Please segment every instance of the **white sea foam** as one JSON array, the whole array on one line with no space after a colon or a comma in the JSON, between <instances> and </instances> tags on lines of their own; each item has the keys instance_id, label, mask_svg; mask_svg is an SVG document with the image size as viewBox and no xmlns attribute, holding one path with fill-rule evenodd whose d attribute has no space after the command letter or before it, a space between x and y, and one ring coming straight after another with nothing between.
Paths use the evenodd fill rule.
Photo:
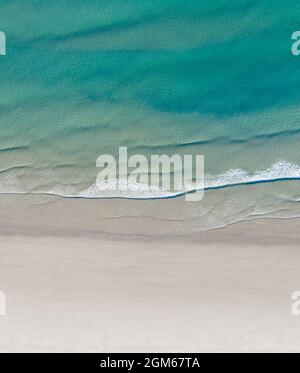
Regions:
<instances>
[{"instance_id":1,"label":"white sea foam","mask_svg":"<svg viewBox=\"0 0 300 373\"><path fill-rule=\"evenodd\" d=\"M217 176L205 176L204 189L215 189L230 186L246 184L272 181L288 179L300 179L300 166L284 161L279 161L266 170L259 171L252 175L241 169L231 169ZM116 183L106 184L108 183L103 184L100 188L96 185L94 185L80 193L78 197L91 198L119 197L128 198L139 198L143 199L152 198L165 198L178 196L192 191L201 190L195 186L187 186L185 191L179 192L165 192L156 187L138 183L129 183L127 184L125 180L121 180L117 183L119 188L116 188Z\"/></svg>"},{"instance_id":2,"label":"white sea foam","mask_svg":"<svg viewBox=\"0 0 300 373\"><path fill-rule=\"evenodd\" d=\"M107 183L102 183L94 184L87 189L79 193L78 197L91 198L107 198L111 197L136 198L150 198L148 197L157 198L165 198L173 194L162 191L157 187L150 185L139 183L132 182L128 182L125 180L116 180L115 182Z\"/></svg>"},{"instance_id":3,"label":"white sea foam","mask_svg":"<svg viewBox=\"0 0 300 373\"><path fill-rule=\"evenodd\" d=\"M284 161L279 161L273 165L269 168L263 171L259 171L252 175L248 173L241 169L231 169L222 174L215 176L207 176L205 179L205 189L210 189L234 185L253 183L281 180L284 179L300 179L300 166Z\"/></svg>"},{"instance_id":4,"label":"white sea foam","mask_svg":"<svg viewBox=\"0 0 300 373\"><path fill-rule=\"evenodd\" d=\"M24 194L30 193L35 194L49 194L72 198L113 198L144 199L169 198L174 197L201 189L196 186L187 186L185 191L179 192L172 192L162 191L157 187L140 183L136 183L132 182L128 183L124 180L120 180L112 183L103 183L100 187L94 184L79 193L75 192L73 186L63 187L57 186L49 190L33 191L35 192L21 190L21 183L13 177L10 177L5 180L0 180L0 193L3 194L7 193ZM205 175L204 188L206 190L246 184L275 181L289 179L300 179L300 166L284 161L279 161L267 169L251 174L241 169L231 169L217 176Z\"/></svg>"}]
</instances>

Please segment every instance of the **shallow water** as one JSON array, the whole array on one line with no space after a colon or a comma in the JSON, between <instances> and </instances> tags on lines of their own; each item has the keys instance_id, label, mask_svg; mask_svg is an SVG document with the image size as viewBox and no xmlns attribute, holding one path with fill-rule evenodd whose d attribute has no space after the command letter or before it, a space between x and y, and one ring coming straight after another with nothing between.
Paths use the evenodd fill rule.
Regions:
<instances>
[{"instance_id":1,"label":"shallow water","mask_svg":"<svg viewBox=\"0 0 300 373\"><path fill-rule=\"evenodd\" d=\"M19 193L53 193L66 196L103 197L93 186L97 177L96 158L102 154L117 154L119 146L127 146L131 154L203 154L205 158L205 184L207 188L274 180L300 178L300 152L298 148L300 137L300 57L291 55L292 33L299 28L300 3L294 0L254 1L238 0L228 1L130 0L122 1L110 0L104 1L54 0L50 3L27 0L10 1L2 0L0 7L0 29L7 35L7 55L0 58L0 191ZM294 198L295 180L283 183L291 217L297 208ZM135 189L128 191L127 197L149 198L154 196L147 190L137 193ZM269 183L259 190L252 207L259 206L265 197L262 188L271 188ZM275 210L279 199L275 193L273 202ZM251 185L244 190L251 191Z\"/></svg>"}]
</instances>

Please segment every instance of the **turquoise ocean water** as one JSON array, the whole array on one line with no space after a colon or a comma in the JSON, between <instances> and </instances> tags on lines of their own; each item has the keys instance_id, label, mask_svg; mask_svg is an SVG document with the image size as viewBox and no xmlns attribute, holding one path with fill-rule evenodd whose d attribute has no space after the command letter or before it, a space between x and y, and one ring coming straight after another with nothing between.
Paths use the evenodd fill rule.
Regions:
<instances>
[{"instance_id":1,"label":"turquoise ocean water","mask_svg":"<svg viewBox=\"0 0 300 373\"><path fill-rule=\"evenodd\" d=\"M131 154L203 154L205 158L205 184L207 189L249 183L241 193L250 193L258 182L267 182L263 188L275 189L279 179L290 180L281 184L280 198L276 192L268 201L269 210L282 198L297 208L300 171L300 58L291 54L291 34L300 28L300 2L295 0L184 0L54 0L50 1L26 0L1 0L0 5L0 28L7 36L7 55L0 57L0 193L51 193L66 196L103 197L94 186L97 174L96 159L100 154L117 154L119 146L127 146ZM151 198L151 192L130 190L127 197Z\"/></svg>"}]
</instances>

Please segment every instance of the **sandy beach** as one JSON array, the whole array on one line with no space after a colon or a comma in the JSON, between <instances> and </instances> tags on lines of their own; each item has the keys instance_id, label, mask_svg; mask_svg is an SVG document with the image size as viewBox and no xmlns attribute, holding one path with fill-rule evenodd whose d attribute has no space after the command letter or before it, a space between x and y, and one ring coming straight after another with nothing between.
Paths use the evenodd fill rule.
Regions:
<instances>
[{"instance_id":1,"label":"sandy beach","mask_svg":"<svg viewBox=\"0 0 300 373\"><path fill-rule=\"evenodd\" d=\"M76 222L86 218L85 213L89 209L89 217L100 213L88 208L88 201L72 201L50 197L42 204L38 197L12 196L1 196L0 288L7 296L7 316L0 316L0 352L74 352L159 352L300 351L300 317L293 316L291 294L300 288L299 266L300 262L299 239L300 219L266 219L234 224L225 228L173 237L167 235L139 236L122 232L128 221L119 218L120 234L113 234L105 229L109 224L102 219L103 232L96 233L92 228L95 223L93 219L89 222L91 229L76 230ZM134 219L139 230L143 224L146 232L149 227L149 219ZM113 208L111 201L99 201L99 205ZM79 210L76 204L85 205L87 210ZM19 215L14 209L19 206ZM48 219L47 226L44 217Z\"/></svg>"},{"instance_id":2,"label":"sandy beach","mask_svg":"<svg viewBox=\"0 0 300 373\"><path fill-rule=\"evenodd\" d=\"M272 352L300 352L300 76L298 68L300 60L300 2L242 1L148 0L64 1L0 0L0 352Z\"/></svg>"}]
</instances>

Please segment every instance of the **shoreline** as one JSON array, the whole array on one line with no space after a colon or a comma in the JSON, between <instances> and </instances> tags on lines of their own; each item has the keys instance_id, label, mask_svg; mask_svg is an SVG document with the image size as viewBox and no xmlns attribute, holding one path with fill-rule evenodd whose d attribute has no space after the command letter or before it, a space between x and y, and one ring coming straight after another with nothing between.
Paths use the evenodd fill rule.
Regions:
<instances>
[{"instance_id":1,"label":"shoreline","mask_svg":"<svg viewBox=\"0 0 300 373\"><path fill-rule=\"evenodd\" d=\"M262 184L251 187L206 192L202 201L188 202L182 197L154 200L112 199L66 198L53 195L38 195L0 194L0 234L12 234L16 233L26 235L89 236L128 239L132 240L137 239L169 239L208 240L230 240L230 235L235 236L235 227L237 223L245 232L249 227L255 238L255 230L263 229L276 231L276 235L282 243L281 236L288 242L294 240L295 233L291 232L291 238L287 237L286 231L290 225L296 233L300 219L300 205L294 202L299 199L297 184L275 184L266 188ZM273 240L269 233L270 243L276 244L278 239ZM259 240L263 235L259 234L255 239ZM268 244L267 239L263 242Z\"/></svg>"}]
</instances>

